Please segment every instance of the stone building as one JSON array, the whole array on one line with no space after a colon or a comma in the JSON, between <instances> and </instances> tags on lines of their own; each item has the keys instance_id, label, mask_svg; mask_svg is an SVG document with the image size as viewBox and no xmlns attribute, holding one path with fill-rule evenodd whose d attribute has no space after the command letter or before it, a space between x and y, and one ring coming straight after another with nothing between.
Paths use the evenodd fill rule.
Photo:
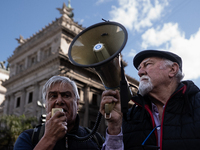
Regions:
<instances>
[{"instance_id":1,"label":"stone building","mask_svg":"<svg viewBox=\"0 0 200 150\"><path fill-rule=\"evenodd\" d=\"M68 55L68 49L74 37L84 29L83 27L76 22L73 21L73 14L72 9L69 4L67 7L64 3L62 8L58 8L61 14L61 17L57 19L41 30L29 38L25 39L21 36L17 39L20 45L15 49L12 56L7 59L10 65L10 78L3 83L7 90L5 103L4 110L4 114L10 114L19 115L24 114L27 116L35 116L39 118L45 111L42 99L42 95L41 91L44 84L48 79L54 75L59 75L66 76L75 81L78 87L79 93L80 94L79 111L78 112L80 116L80 125L87 126L90 128L92 128L96 120L96 118L99 108L101 98L101 94L104 89L104 87L98 76L93 69L89 68L82 68L75 66L69 61ZM99 132L101 132L104 136L105 129L106 127L104 119L103 119L99 128ZM128 77L128 80L133 84L138 85L138 81L132 78Z\"/></svg>"},{"instance_id":2,"label":"stone building","mask_svg":"<svg viewBox=\"0 0 200 150\"><path fill-rule=\"evenodd\" d=\"M7 91L5 87L3 85L2 87L2 82L9 78L9 70L8 65L6 68L5 63L5 61L1 62L0 63L0 117L3 113L3 109L5 97L6 91Z\"/></svg>"}]
</instances>

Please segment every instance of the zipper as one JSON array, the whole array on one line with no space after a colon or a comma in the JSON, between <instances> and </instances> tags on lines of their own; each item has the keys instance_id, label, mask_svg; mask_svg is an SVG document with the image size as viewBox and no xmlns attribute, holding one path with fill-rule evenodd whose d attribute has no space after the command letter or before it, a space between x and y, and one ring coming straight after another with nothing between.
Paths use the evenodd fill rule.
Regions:
<instances>
[{"instance_id":1,"label":"zipper","mask_svg":"<svg viewBox=\"0 0 200 150\"><path fill-rule=\"evenodd\" d=\"M157 126L156 125L154 120L153 115L148 105L146 103L144 107L145 107L145 110L147 110L151 118L153 129ZM158 139L157 130L154 130L154 133L156 137L156 142L158 147ZM135 104L141 107L143 107L141 105L136 102L134 102ZM132 101L134 101L133 99Z\"/></svg>"},{"instance_id":2,"label":"zipper","mask_svg":"<svg viewBox=\"0 0 200 150\"><path fill-rule=\"evenodd\" d=\"M187 87L185 84L184 86L171 96L170 97L167 101L163 110L162 118L161 125L160 130L161 128L160 135L160 150L162 150L162 142L163 132L163 128L164 116L166 107L169 100L175 95L182 90L182 94L184 94L187 88Z\"/></svg>"}]
</instances>

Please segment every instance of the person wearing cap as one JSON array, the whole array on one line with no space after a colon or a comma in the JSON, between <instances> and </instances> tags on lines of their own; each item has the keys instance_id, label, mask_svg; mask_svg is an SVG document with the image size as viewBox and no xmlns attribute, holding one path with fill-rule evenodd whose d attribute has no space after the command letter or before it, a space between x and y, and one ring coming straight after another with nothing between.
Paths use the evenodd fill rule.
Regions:
<instances>
[{"instance_id":1,"label":"person wearing cap","mask_svg":"<svg viewBox=\"0 0 200 150\"><path fill-rule=\"evenodd\" d=\"M119 91L115 91L107 90L102 93L102 98L100 107L100 111L103 115L105 112L105 104L115 102L115 106L111 113L111 117L108 121L108 127L106 133L106 140L103 149L127 149L140 150L144 149L147 150L151 149L170 150L170 149L191 150L200 149L200 89L191 81L182 81L183 77L182 68L182 59L177 55L168 51L150 50L145 50L138 53L133 60L134 67L138 70L138 74L140 78L138 94L130 99L135 103L128 111L127 114L122 114L121 111L120 98Z\"/></svg>"}]
</instances>

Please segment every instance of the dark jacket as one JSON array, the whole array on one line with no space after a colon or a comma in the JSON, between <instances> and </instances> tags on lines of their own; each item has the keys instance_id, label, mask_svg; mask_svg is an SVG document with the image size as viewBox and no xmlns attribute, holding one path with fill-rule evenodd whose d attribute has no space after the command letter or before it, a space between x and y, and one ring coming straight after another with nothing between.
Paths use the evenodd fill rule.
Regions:
<instances>
[{"instance_id":1,"label":"dark jacket","mask_svg":"<svg viewBox=\"0 0 200 150\"><path fill-rule=\"evenodd\" d=\"M180 83L178 87L167 102L164 108L162 117L161 128L160 146L160 150L178 150L176 149L185 150L190 150L190 149L194 150L200 148L200 91L198 87L194 85L193 81L185 81ZM153 129L155 125L154 119L151 110L151 103L147 95L143 97L140 95L138 95L132 99L136 104L131 108L127 114L127 118L123 120L123 128L124 140L123 138L125 149L142 150L142 143ZM146 145L154 146L153 150L157 148L154 147L157 146L157 130L155 130L148 139L145 144ZM147 146L145 146L144 149L152 149Z\"/></svg>"},{"instance_id":2,"label":"dark jacket","mask_svg":"<svg viewBox=\"0 0 200 150\"><path fill-rule=\"evenodd\" d=\"M40 139L43 135L45 130L44 128L45 126L43 125L41 125L34 129L34 131L35 131L33 135L33 129L30 129L25 131L21 134L20 135L15 144L14 150L23 150L21 149L28 150L32 150L36 146ZM100 145L102 145L104 141L104 138L98 133L94 134L96 135L95 138L90 138L89 140L82 142L83 141L78 141L69 137L68 137L67 141L68 145L68 150L97 150L101 149L98 147L97 140ZM90 132L87 128L80 126L79 125L79 117L78 114L76 120L76 124L74 127L69 133L70 134L74 134L80 137L83 137L89 134ZM66 138L62 138L64 139L59 140L54 147L54 150L66 150ZM95 139L96 137L97 139L96 141Z\"/></svg>"}]
</instances>

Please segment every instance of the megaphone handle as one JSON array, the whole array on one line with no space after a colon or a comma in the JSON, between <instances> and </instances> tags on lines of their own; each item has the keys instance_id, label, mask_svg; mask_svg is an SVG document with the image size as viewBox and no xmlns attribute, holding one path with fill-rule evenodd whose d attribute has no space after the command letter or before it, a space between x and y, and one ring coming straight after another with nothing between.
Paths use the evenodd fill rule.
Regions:
<instances>
[{"instance_id":1,"label":"megaphone handle","mask_svg":"<svg viewBox=\"0 0 200 150\"><path fill-rule=\"evenodd\" d=\"M107 118L107 120L111 118L111 112L113 109L115 105L114 101L113 103L105 104L105 116L104 116L106 120Z\"/></svg>"}]
</instances>

